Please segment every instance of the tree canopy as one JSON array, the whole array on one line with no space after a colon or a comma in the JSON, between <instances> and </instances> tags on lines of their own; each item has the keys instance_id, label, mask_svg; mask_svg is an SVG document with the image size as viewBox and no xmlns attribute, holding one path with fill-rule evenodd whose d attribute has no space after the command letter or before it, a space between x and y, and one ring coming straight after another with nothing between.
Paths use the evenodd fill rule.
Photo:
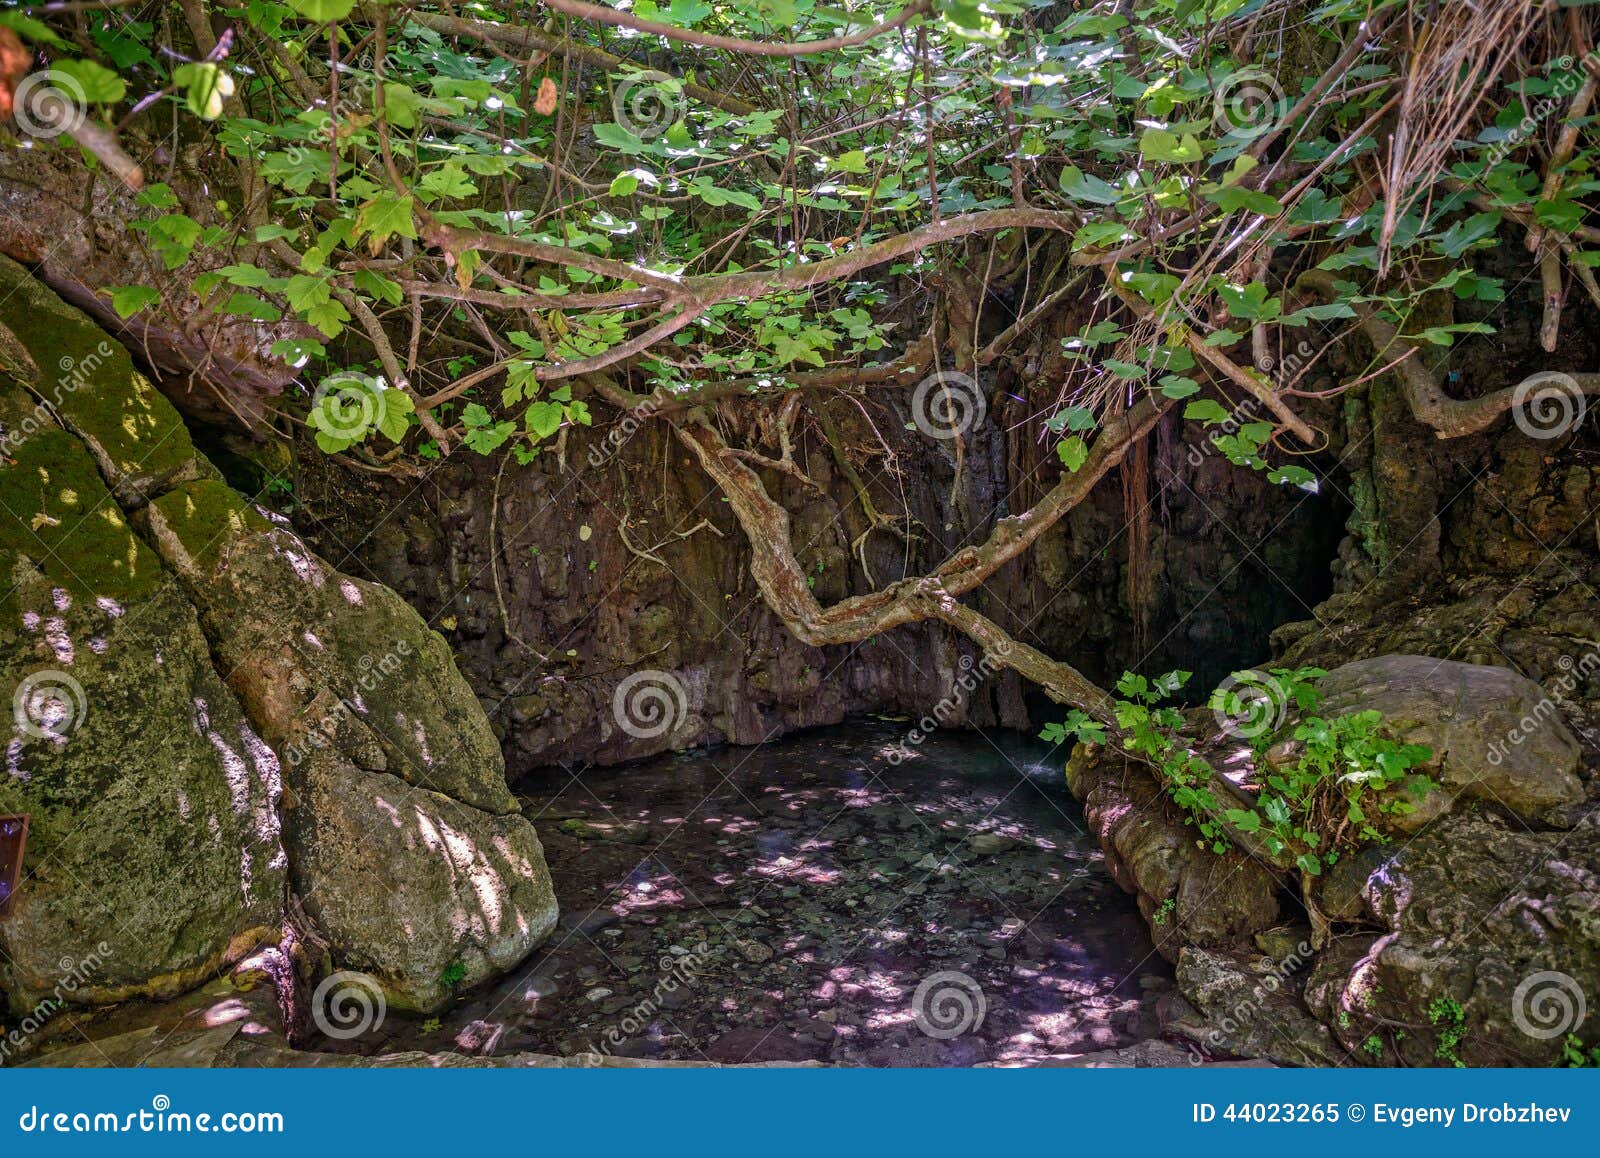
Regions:
<instances>
[{"instance_id":1,"label":"tree canopy","mask_svg":"<svg viewBox=\"0 0 1600 1158\"><path fill-rule=\"evenodd\" d=\"M1307 408L1386 371L1400 375L1416 418L1444 438L1473 433L1513 409L1519 423L1571 419L1600 375L1556 374L1536 384L1477 384L1455 399L1432 371L1432 351L1485 331L1507 287L1478 257L1512 237L1544 288L1543 347L1556 350L1568 288L1600 301L1591 110L1600 73L1585 3L1224 0L913 0L902 7L800 0L472 3L55 1L4 12L6 91L28 147L79 149L104 178L138 188L139 218L128 222L162 272L148 283L99 287L120 316L180 314L191 327L300 322L271 352L303 390L300 414L322 448L391 471L449 454L508 454L526 464L580 427L623 420L667 422L726 494L757 549L755 574L771 607L808 642L848 642L918 618L949 621L1060 698L1107 718L1109 698L1067 666L1015 642L959 599L1032 544L1169 411L1209 429L1219 452L1283 485L1315 486L1305 455L1324 441ZM822 608L805 583L762 471L796 472L788 436L811 393L911 390L917 426L958 444L991 401L996 367L1007 365L1060 472L1044 499L926 574ZM1368 370L1330 390L1306 389L1327 349L1352 337ZM759 406L777 456L730 444L719 413ZM184 203L166 178L180 153L205 159L210 204ZM1040 351L1041 323L1089 300L1094 320Z\"/></svg>"}]
</instances>

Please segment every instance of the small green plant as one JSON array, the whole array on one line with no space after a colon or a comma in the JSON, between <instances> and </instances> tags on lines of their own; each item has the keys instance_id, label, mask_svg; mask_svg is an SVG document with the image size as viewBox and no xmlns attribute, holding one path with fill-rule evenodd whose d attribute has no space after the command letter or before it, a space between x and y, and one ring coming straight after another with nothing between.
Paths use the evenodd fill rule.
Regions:
<instances>
[{"instance_id":1,"label":"small green plant","mask_svg":"<svg viewBox=\"0 0 1600 1158\"><path fill-rule=\"evenodd\" d=\"M440 977L441 982L444 986L452 988L461 982L466 976L466 967L462 962L456 961L445 968Z\"/></svg>"},{"instance_id":2,"label":"small green plant","mask_svg":"<svg viewBox=\"0 0 1600 1158\"><path fill-rule=\"evenodd\" d=\"M1564 1040L1562 1056L1556 1064L1558 1068L1600 1068L1600 1044L1586 1048L1577 1034L1568 1034Z\"/></svg>"},{"instance_id":3,"label":"small green plant","mask_svg":"<svg viewBox=\"0 0 1600 1158\"><path fill-rule=\"evenodd\" d=\"M1464 1068L1465 1064L1457 1055L1457 1048L1464 1036L1464 1009L1455 999L1448 997L1438 997L1431 1002L1428 1009L1430 1021L1436 1029L1437 1039L1435 1057L1448 1062L1458 1068Z\"/></svg>"},{"instance_id":4,"label":"small green plant","mask_svg":"<svg viewBox=\"0 0 1600 1158\"><path fill-rule=\"evenodd\" d=\"M1434 782L1413 770L1433 756L1426 746L1398 743L1381 735L1382 714L1372 710L1325 718L1315 714L1321 698L1314 682L1327 672L1310 667L1272 670L1269 676L1241 671L1207 700L1221 720L1240 711L1239 687L1251 686L1257 698L1242 704L1252 715L1264 706L1270 718L1246 728L1260 781L1254 806L1237 806L1231 793L1225 806L1213 788L1215 771L1183 735L1185 717L1175 708L1161 704L1184 687L1192 673L1177 670L1152 679L1126 672L1116 685L1115 718L1122 746L1146 759L1213 853L1227 852L1236 834L1248 834L1266 855L1314 876L1335 863L1343 851L1384 839L1372 818L1411 812ZM1056 744L1073 738L1086 743L1106 744L1108 727L1075 709L1060 723L1045 725L1040 738ZM1294 761L1269 762L1267 754L1281 739L1293 740ZM1275 724L1290 700L1304 716L1291 730Z\"/></svg>"},{"instance_id":5,"label":"small green plant","mask_svg":"<svg viewBox=\"0 0 1600 1158\"><path fill-rule=\"evenodd\" d=\"M1375 1059L1381 1058L1384 1050L1383 1041L1375 1034L1370 1034L1362 1044L1362 1049L1370 1056Z\"/></svg>"},{"instance_id":6,"label":"small green plant","mask_svg":"<svg viewBox=\"0 0 1600 1158\"><path fill-rule=\"evenodd\" d=\"M1151 916L1151 920L1158 925L1166 925L1174 913L1176 905L1175 898L1169 897L1163 901Z\"/></svg>"}]
</instances>

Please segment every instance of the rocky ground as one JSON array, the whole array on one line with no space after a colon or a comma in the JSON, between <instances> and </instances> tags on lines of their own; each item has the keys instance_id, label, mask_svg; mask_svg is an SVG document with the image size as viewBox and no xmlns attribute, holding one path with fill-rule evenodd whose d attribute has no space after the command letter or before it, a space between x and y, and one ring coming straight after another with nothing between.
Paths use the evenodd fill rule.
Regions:
<instances>
[{"instance_id":1,"label":"rocky ground","mask_svg":"<svg viewBox=\"0 0 1600 1158\"><path fill-rule=\"evenodd\" d=\"M501 984L471 994L432 1020L389 1016L380 1030L349 1041L316 1040L311 1049L378 1052L449 1050L482 1055L534 1052L733 1062L818 1060L862 1065L961 1065L1039 1061L1131 1046L1157 1035L1157 1006L1172 987L1172 970L1158 957L1132 901L1113 884L1053 761L1044 764L1045 749L1015 738L939 737L890 762L906 725L877 720L813 733L749 750L730 749L524 782L525 807L547 849L565 915L551 942ZM918 985L940 973L960 973L971 982L935 980L919 1002Z\"/></svg>"}]
</instances>

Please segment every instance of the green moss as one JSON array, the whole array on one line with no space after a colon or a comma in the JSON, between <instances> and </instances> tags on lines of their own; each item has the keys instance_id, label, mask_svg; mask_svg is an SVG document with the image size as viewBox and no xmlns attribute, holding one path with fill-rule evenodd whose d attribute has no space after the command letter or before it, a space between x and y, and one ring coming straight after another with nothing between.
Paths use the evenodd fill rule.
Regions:
<instances>
[{"instance_id":1,"label":"green moss","mask_svg":"<svg viewBox=\"0 0 1600 1158\"><path fill-rule=\"evenodd\" d=\"M150 503L152 517L158 518L203 574L211 573L227 547L243 534L268 531L272 525L224 483L209 480L183 484Z\"/></svg>"},{"instance_id":2,"label":"green moss","mask_svg":"<svg viewBox=\"0 0 1600 1158\"><path fill-rule=\"evenodd\" d=\"M197 457L190 437L175 409L135 367L128 353L82 312L64 302L19 264L0 256L0 323L15 337L41 370L41 379L33 387L71 427L96 444L120 474L160 477L180 470Z\"/></svg>"},{"instance_id":3,"label":"green moss","mask_svg":"<svg viewBox=\"0 0 1600 1158\"><path fill-rule=\"evenodd\" d=\"M12 450L15 462L0 469L0 549L29 558L54 583L80 596L105 596L128 601L150 594L162 581L162 566L156 555L135 535L105 485L92 458L75 438L58 428L37 433Z\"/></svg>"}]
</instances>

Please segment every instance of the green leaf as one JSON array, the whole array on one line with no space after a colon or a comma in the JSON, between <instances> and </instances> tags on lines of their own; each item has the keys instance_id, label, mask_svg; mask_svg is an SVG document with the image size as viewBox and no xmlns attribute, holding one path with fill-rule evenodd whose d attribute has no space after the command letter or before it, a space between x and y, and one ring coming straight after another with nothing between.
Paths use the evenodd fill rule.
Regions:
<instances>
[{"instance_id":1,"label":"green leaf","mask_svg":"<svg viewBox=\"0 0 1600 1158\"><path fill-rule=\"evenodd\" d=\"M1073 435L1057 444L1056 448L1059 459L1069 472L1076 473L1085 463L1088 457L1088 446L1080 435Z\"/></svg>"},{"instance_id":2,"label":"green leaf","mask_svg":"<svg viewBox=\"0 0 1600 1158\"><path fill-rule=\"evenodd\" d=\"M1227 213L1242 210L1265 216L1274 216L1282 211L1283 206L1277 199L1266 193L1233 186L1207 192L1203 195Z\"/></svg>"},{"instance_id":3,"label":"green leaf","mask_svg":"<svg viewBox=\"0 0 1600 1158\"><path fill-rule=\"evenodd\" d=\"M1196 162L1203 158L1203 150L1197 138L1192 134L1177 135L1166 130L1148 129L1140 138L1139 147L1141 155L1152 161L1182 164Z\"/></svg>"},{"instance_id":4,"label":"green leaf","mask_svg":"<svg viewBox=\"0 0 1600 1158\"><path fill-rule=\"evenodd\" d=\"M413 197L384 191L364 203L356 219L356 235L367 235L370 250L376 254L390 237L397 235L408 238L417 238L413 215Z\"/></svg>"},{"instance_id":5,"label":"green leaf","mask_svg":"<svg viewBox=\"0 0 1600 1158\"><path fill-rule=\"evenodd\" d=\"M306 19L318 22L328 22L341 20L348 16L354 6L355 0L286 0L289 7Z\"/></svg>"},{"instance_id":6,"label":"green leaf","mask_svg":"<svg viewBox=\"0 0 1600 1158\"><path fill-rule=\"evenodd\" d=\"M353 284L356 289L370 298L393 305L399 305L404 299L403 289L398 283L365 268L355 272L352 277Z\"/></svg>"},{"instance_id":7,"label":"green leaf","mask_svg":"<svg viewBox=\"0 0 1600 1158\"><path fill-rule=\"evenodd\" d=\"M173 82L185 88L185 105L192 114L202 119L213 120L221 115L227 98L234 93L234 79L215 62L204 61L184 64L172 71Z\"/></svg>"},{"instance_id":8,"label":"green leaf","mask_svg":"<svg viewBox=\"0 0 1600 1158\"><path fill-rule=\"evenodd\" d=\"M857 149L847 152L832 160L829 167L833 170L855 174L863 174L867 172L868 166L865 151Z\"/></svg>"},{"instance_id":9,"label":"green leaf","mask_svg":"<svg viewBox=\"0 0 1600 1158\"><path fill-rule=\"evenodd\" d=\"M1214 399L1197 399L1188 403L1183 413L1184 419L1197 420L1207 425L1225 422L1228 418L1228 412Z\"/></svg>"},{"instance_id":10,"label":"green leaf","mask_svg":"<svg viewBox=\"0 0 1600 1158\"><path fill-rule=\"evenodd\" d=\"M635 155L645 152L647 148L642 140L620 125L609 122L600 122L592 126L596 142L605 147L614 149L629 155Z\"/></svg>"},{"instance_id":11,"label":"green leaf","mask_svg":"<svg viewBox=\"0 0 1600 1158\"><path fill-rule=\"evenodd\" d=\"M1107 206L1115 205L1121 197L1116 190L1104 181L1092 175L1086 175L1074 166L1068 166L1062 172L1059 181L1062 191L1074 200Z\"/></svg>"},{"instance_id":12,"label":"green leaf","mask_svg":"<svg viewBox=\"0 0 1600 1158\"><path fill-rule=\"evenodd\" d=\"M430 195L430 200L443 199L461 199L469 197L477 192L477 187L466 174L459 162L450 162L431 170L421 178L420 187Z\"/></svg>"},{"instance_id":13,"label":"green leaf","mask_svg":"<svg viewBox=\"0 0 1600 1158\"><path fill-rule=\"evenodd\" d=\"M114 72L93 61L87 60L64 60L53 63L52 69L69 77L81 87L84 100L91 104L116 104L123 100L126 92L126 82Z\"/></svg>"},{"instance_id":14,"label":"green leaf","mask_svg":"<svg viewBox=\"0 0 1600 1158\"><path fill-rule=\"evenodd\" d=\"M639 183L638 178L630 173L623 173L614 178L610 186L610 195L620 197L630 196L637 190Z\"/></svg>"},{"instance_id":15,"label":"green leaf","mask_svg":"<svg viewBox=\"0 0 1600 1158\"><path fill-rule=\"evenodd\" d=\"M410 417L415 413L415 406L410 396L403 391L395 388L388 388L377 393L381 404L376 426L391 442L398 443L403 439L410 425Z\"/></svg>"},{"instance_id":16,"label":"green leaf","mask_svg":"<svg viewBox=\"0 0 1600 1158\"><path fill-rule=\"evenodd\" d=\"M127 319L162 298L158 289L143 285L129 285L131 286L110 287L110 295L113 308L120 318Z\"/></svg>"},{"instance_id":17,"label":"green leaf","mask_svg":"<svg viewBox=\"0 0 1600 1158\"><path fill-rule=\"evenodd\" d=\"M1162 394L1169 399L1180 400L1191 396L1200 390L1200 384L1195 380L1186 376L1174 375L1167 375L1158 380L1158 385Z\"/></svg>"},{"instance_id":18,"label":"green leaf","mask_svg":"<svg viewBox=\"0 0 1600 1158\"><path fill-rule=\"evenodd\" d=\"M525 425L528 431L540 439L550 437L560 428L564 415L562 406L557 403L542 400L535 402L529 407L524 416Z\"/></svg>"},{"instance_id":19,"label":"green leaf","mask_svg":"<svg viewBox=\"0 0 1600 1158\"><path fill-rule=\"evenodd\" d=\"M1303 486L1314 482L1316 477L1310 470L1293 464L1274 469L1268 473L1268 480L1275 484L1281 483L1292 485Z\"/></svg>"}]
</instances>

